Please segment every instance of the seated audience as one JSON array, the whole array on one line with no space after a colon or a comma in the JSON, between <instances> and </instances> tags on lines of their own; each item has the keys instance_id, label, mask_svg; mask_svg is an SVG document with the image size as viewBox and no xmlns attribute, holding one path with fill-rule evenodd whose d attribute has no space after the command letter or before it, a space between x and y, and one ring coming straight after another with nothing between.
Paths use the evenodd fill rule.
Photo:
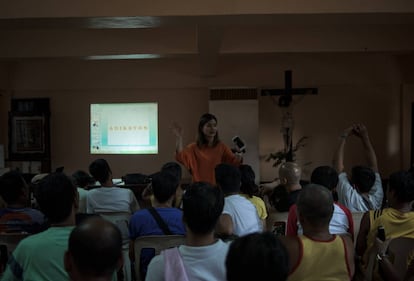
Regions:
<instances>
[{"instance_id":1,"label":"seated audience","mask_svg":"<svg viewBox=\"0 0 414 281\"><path fill-rule=\"evenodd\" d=\"M216 165L215 172L215 177L217 182L217 186L222 190L225 196L225 203L222 215L220 217L216 230L217 234L224 237L233 235L240 236L250 233L261 231L263 228L262 223L258 216L255 206L246 198L240 195L241 175L238 167L228 164L222 164Z\"/></svg>"},{"instance_id":2,"label":"seated audience","mask_svg":"<svg viewBox=\"0 0 414 281\"><path fill-rule=\"evenodd\" d=\"M414 178L411 173L404 171L399 171L391 174L389 178L387 193L388 205L390 207L379 210L372 210L365 213L362 218L356 244L356 251L358 256L362 258L361 262L362 272L366 269L368 262L371 247L375 247L374 243L377 236L379 226L383 227L385 231L385 238L388 239L399 237L407 237L414 238L414 212L411 211L411 205L414 199Z\"/></svg>"},{"instance_id":3,"label":"seated audience","mask_svg":"<svg viewBox=\"0 0 414 281\"><path fill-rule=\"evenodd\" d=\"M231 243L226 259L227 281L249 281L253 280L268 281L282 281L287 280L289 269L289 258L286 248L274 234L269 232L262 233L252 233L238 238Z\"/></svg>"},{"instance_id":4,"label":"seated audience","mask_svg":"<svg viewBox=\"0 0 414 281\"><path fill-rule=\"evenodd\" d=\"M4 274L1 280L70 280L64 266L63 257L68 245L68 238L75 225L75 216L78 205L78 197L76 188L70 178L62 173L52 173L45 177L39 184L36 195L40 209L48 219L51 226L46 230L40 233L31 235L21 241L10 257Z\"/></svg>"},{"instance_id":5,"label":"seated audience","mask_svg":"<svg viewBox=\"0 0 414 281\"><path fill-rule=\"evenodd\" d=\"M334 201L334 210L332 218L329 224L329 230L331 234L349 234L353 240L354 232L353 219L352 214L349 209L342 205ZM312 171L311 178L311 183L322 185L330 190L334 199L335 190L338 182L338 175L335 169L329 166L319 166ZM291 207L289 211L287 223L287 235L292 235L303 234L303 230L298 220L296 211L297 207L295 203Z\"/></svg>"},{"instance_id":6,"label":"seated audience","mask_svg":"<svg viewBox=\"0 0 414 281\"><path fill-rule=\"evenodd\" d=\"M77 170L76 172L71 175L73 179L79 195L79 206L78 213L86 213L86 199L88 192L88 186L96 184L94 178L90 176L87 172L81 170Z\"/></svg>"},{"instance_id":7,"label":"seated audience","mask_svg":"<svg viewBox=\"0 0 414 281\"><path fill-rule=\"evenodd\" d=\"M182 173L182 169L180 165L178 163L174 162L166 162L161 168L161 172L164 172L169 173L174 176L176 181L177 181L178 186L173 204L173 206L179 208L181 204L181 200L183 192L183 190L180 184L181 183ZM142 192L141 196L143 200L149 200L151 201L151 205L153 206L154 198L153 193L151 189L151 182Z\"/></svg>"},{"instance_id":8,"label":"seated audience","mask_svg":"<svg viewBox=\"0 0 414 281\"><path fill-rule=\"evenodd\" d=\"M36 209L29 208L29 188L22 175L22 174L17 171L11 171L4 174L0 177L0 195L7 204L7 207L0 209L0 232L7 233L36 233L46 229L46 221L43 213Z\"/></svg>"},{"instance_id":9,"label":"seated audience","mask_svg":"<svg viewBox=\"0 0 414 281\"><path fill-rule=\"evenodd\" d=\"M263 229L265 229L266 225L266 219L268 216L266 206L262 198L258 197L259 189L255 181L255 174L251 166L246 164L244 164L239 166L241 174L241 184L240 189L241 193L239 193L253 203L256 208L259 217L262 221Z\"/></svg>"},{"instance_id":10,"label":"seated audience","mask_svg":"<svg viewBox=\"0 0 414 281\"><path fill-rule=\"evenodd\" d=\"M95 159L89 166L89 172L100 184L101 188L95 188L89 191L87 197L87 214L98 214L103 215L112 213L112 215L119 215L123 219L114 219L109 216L105 218L110 220L118 226L123 237L124 249L124 258L125 262L123 268L119 272L119 276L123 278L124 277L129 280L131 277L131 263L129 260L129 237L128 224L131 214L132 214L139 209L139 204L132 190L125 188L114 186L112 172L109 165L105 159Z\"/></svg>"},{"instance_id":11,"label":"seated audience","mask_svg":"<svg viewBox=\"0 0 414 281\"><path fill-rule=\"evenodd\" d=\"M354 248L351 237L348 234L343 236L329 233L329 223L332 217L334 208L332 195L327 188L314 184L308 184L301 192L296 202L299 221L303 228L303 235L279 237L284 242L289 254L290 260L289 264L290 268L289 281L304 280L316 281L325 280L351 280L354 274Z\"/></svg>"},{"instance_id":12,"label":"seated audience","mask_svg":"<svg viewBox=\"0 0 414 281\"><path fill-rule=\"evenodd\" d=\"M277 211L282 212L287 212L292 205L295 204L297 198L302 188L300 183L301 177L301 169L297 163L293 162L286 162L280 165L279 172L279 176L278 185L274 184L270 184L266 189L268 194L270 193L269 200L271 204Z\"/></svg>"},{"instance_id":13,"label":"seated audience","mask_svg":"<svg viewBox=\"0 0 414 281\"><path fill-rule=\"evenodd\" d=\"M182 219L182 211L179 209L172 206L179 183L173 174L166 172L158 172L152 176L152 192L154 196L154 200L153 207L146 209L142 209L134 213L130 220L129 226L130 240L129 254L131 261L135 261L134 252L134 241L137 237L151 235L171 235L176 234L181 235L185 235L185 228Z\"/></svg>"},{"instance_id":14,"label":"seated audience","mask_svg":"<svg viewBox=\"0 0 414 281\"><path fill-rule=\"evenodd\" d=\"M214 187L207 183L199 182L191 184L183 195L183 219L187 232L185 245L165 250L159 255L153 258L149 264L146 281L167 280L206 280L213 281L226 280L225 260L229 245L221 240L214 237L214 230L217 222L223 210L224 200L223 195L220 189Z\"/></svg>"},{"instance_id":15,"label":"seated audience","mask_svg":"<svg viewBox=\"0 0 414 281\"><path fill-rule=\"evenodd\" d=\"M118 228L113 224L99 217L89 218L74 228L69 237L68 248L64 256L64 262L65 268L71 280L78 281L86 280L91 281L108 281L113 280L116 275L116 271L122 266L122 237Z\"/></svg>"},{"instance_id":16,"label":"seated audience","mask_svg":"<svg viewBox=\"0 0 414 281\"><path fill-rule=\"evenodd\" d=\"M334 166L339 174L339 180L337 190L339 202L347 207L352 212L369 211L367 210L381 209L384 194L380 175L378 172L377 158L369 137L368 132L365 126L361 124L356 124L344 130L341 136L340 144L334 157ZM362 142L368 161L368 166L353 166L352 171L351 180L349 180L344 170L344 149L347 138L352 135L357 136Z\"/></svg>"},{"instance_id":17,"label":"seated audience","mask_svg":"<svg viewBox=\"0 0 414 281\"><path fill-rule=\"evenodd\" d=\"M89 191L87 197L87 213L119 212L133 213L139 209L139 206L136 198L134 194L130 189L117 187L113 183L112 172L106 160L102 159L97 159L90 164L89 169L90 174L101 184L101 188L96 188Z\"/></svg>"}]
</instances>

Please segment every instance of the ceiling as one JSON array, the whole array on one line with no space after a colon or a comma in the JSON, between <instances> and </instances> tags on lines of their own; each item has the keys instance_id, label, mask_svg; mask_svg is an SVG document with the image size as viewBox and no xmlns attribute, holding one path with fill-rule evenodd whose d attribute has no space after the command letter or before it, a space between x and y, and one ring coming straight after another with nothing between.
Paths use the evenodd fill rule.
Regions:
<instances>
[{"instance_id":1,"label":"ceiling","mask_svg":"<svg viewBox=\"0 0 414 281\"><path fill-rule=\"evenodd\" d=\"M182 15L142 16L120 16L114 12L112 16L77 16L55 15L46 16L41 13L21 16L14 10L8 15L0 13L0 62L8 62L32 60L71 59L86 60L155 59L193 57L199 60L203 76L215 76L218 59L222 56L253 56L270 54L301 53L359 53L370 52L396 54L412 54L414 50L414 14L413 9L405 11L401 8L396 11L390 9L374 13L363 12L331 13L270 13L250 14L233 12L228 14L208 15L191 15L191 10Z\"/></svg>"}]
</instances>

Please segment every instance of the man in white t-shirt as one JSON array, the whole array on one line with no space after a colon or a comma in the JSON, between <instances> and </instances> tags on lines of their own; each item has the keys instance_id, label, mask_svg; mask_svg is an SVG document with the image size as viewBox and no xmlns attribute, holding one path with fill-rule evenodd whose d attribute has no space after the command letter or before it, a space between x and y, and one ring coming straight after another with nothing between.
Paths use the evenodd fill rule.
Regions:
<instances>
[{"instance_id":1,"label":"man in white t-shirt","mask_svg":"<svg viewBox=\"0 0 414 281\"><path fill-rule=\"evenodd\" d=\"M344 234L348 233L353 239L354 233L353 218L351 213L348 208L341 204L337 203L336 189L338 182L338 174L336 170L332 167L328 166L319 166L314 169L311 175L311 183L318 184L327 188L331 191L334 201L334 211L331 219L329 225L329 232L332 234ZM300 235L303 234L303 229L301 225L297 216L297 207L295 203L289 210L286 234L292 236Z\"/></svg>"},{"instance_id":2,"label":"man in white t-shirt","mask_svg":"<svg viewBox=\"0 0 414 281\"><path fill-rule=\"evenodd\" d=\"M134 193L130 189L115 187L112 180L112 172L106 160L102 159L97 159L90 164L89 169L90 174L101 184L101 188L96 188L89 191L87 197L86 209L87 213L121 212L133 213L140 208Z\"/></svg>"},{"instance_id":3,"label":"man in white t-shirt","mask_svg":"<svg viewBox=\"0 0 414 281\"><path fill-rule=\"evenodd\" d=\"M217 222L223 210L224 200L223 194L220 189L212 186L208 183L202 182L196 182L187 187L182 199L183 211L183 219L186 229L186 241L184 245L162 251L160 255L154 257L149 264L145 281L182 280L202 280L217 281L226 280L226 276L225 261L229 246L229 244L219 239L214 238L214 230Z\"/></svg>"},{"instance_id":4,"label":"man in white t-shirt","mask_svg":"<svg viewBox=\"0 0 414 281\"><path fill-rule=\"evenodd\" d=\"M255 232L261 232L263 227L260 219L258 216L255 206L247 199L240 194L241 176L239 169L235 166L223 163L216 166L215 171L216 182L219 188L221 188L225 196L225 203L222 215L221 215L215 231L220 235L227 236L232 235L241 236Z\"/></svg>"},{"instance_id":5,"label":"man in white t-shirt","mask_svg":"<svg viewBox=\"0 0 414 281\"><path fill-rule=\"evenodd\" d=\"M384 194L383 193L381 178L378 172L378 168L376 154L370 141L366 127L362 124L355 124L350 127L345 129L341 137L339 146L335 155L333 163L339 175L339 180L337 188L339 202L349 208L350 212L357 212L366 211L374 209L381 209ZM354 166L352 170L351 182L348 178L347 175L344 171L344 150L346 139L353 135L359 137L362 142L368 161L368 166Z\"/></svg>"}]
</instances>

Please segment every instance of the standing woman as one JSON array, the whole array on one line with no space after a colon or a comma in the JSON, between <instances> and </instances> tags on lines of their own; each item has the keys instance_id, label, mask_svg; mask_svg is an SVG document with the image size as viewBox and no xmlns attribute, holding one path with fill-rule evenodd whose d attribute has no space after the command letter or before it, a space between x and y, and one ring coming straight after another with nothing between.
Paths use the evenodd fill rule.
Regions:
<instances>
[{"instance_id":1,"label":"standing woman","mask_svg":"<svg viewBox=\"0 0 414 281\"><path fill-rule=\"evenodd\" d=\"M203 181L208 182L216 186L215 175L214 176L216 164L227 163L239 166L242 161L241 155L233 153L229 147L221 141L219 139L217 127L217 119L213 114L205 113L200 118L198 126L198 133L196 142L190 144L183 148L182 139L182 128L177 124L173 124L172 130L176 136L176 160L186 167L192 176L192 182Z\"/></svg>"}]
</instances>

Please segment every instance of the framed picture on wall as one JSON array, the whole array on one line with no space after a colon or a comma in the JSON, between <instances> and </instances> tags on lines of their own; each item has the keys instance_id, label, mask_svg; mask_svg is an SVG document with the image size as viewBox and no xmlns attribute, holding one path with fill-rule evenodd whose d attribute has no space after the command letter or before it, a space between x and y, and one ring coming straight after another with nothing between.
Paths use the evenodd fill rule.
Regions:
<instances>
[{"instance_id":1,"label":"framed picture on wall","mask_svg":"<svg viewBox=\"0 0 414 281\"><path fill-rule=\"evenodd\" d=\"M45 137L45 116L27 116L11 115L10 134L11 154L44 154L46 150Z\"/></svg>"}]
</instances>

